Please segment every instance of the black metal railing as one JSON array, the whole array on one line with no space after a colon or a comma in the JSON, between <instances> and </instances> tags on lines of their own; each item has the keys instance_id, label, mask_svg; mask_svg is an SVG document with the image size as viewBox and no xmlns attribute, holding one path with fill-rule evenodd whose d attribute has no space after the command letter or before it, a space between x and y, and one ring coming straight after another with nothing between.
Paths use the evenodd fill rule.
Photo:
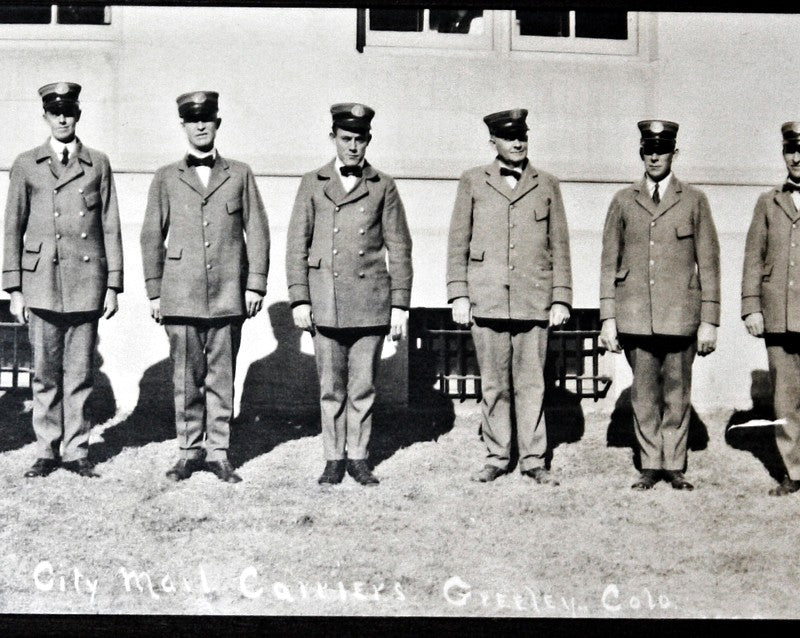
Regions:
<instances>
[{"instance_id":1,"label":"black metal railing","mask_svg":"<svg viewBox=\"0 0 800 638\"><path fill-rule=\"evenodd\" d=\"M26 389L30 387L32 374L32 350L28 334L27 326L15 322L9 310L10 300L0 300L0 390L11 390Z\"/></svg>"}]
</instances>

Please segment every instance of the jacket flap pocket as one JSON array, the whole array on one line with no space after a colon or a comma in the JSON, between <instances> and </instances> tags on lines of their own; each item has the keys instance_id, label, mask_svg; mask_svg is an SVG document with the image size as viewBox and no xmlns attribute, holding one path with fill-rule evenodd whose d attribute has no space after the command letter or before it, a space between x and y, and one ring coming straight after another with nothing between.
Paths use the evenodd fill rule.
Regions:
<instances>
[{"instance_id":1,"label":"jacket flap pocket","mask_svg":"<svg viewBox=\"0 0 800 638\"><path fill-rule=\"evenodd\" d=\"M232 214L239 211L243 208L242 197L237 198L226 201L226 206L228 214Z\"/></svg>"},{"instance_id":2,"label":"jacket flap pocket","mask_svg":"<svg viewBox=\"0 0 800 638\"><path fill-rule=\"evenodd\" d=\"M42 242L31 241L25 243L25 251L31 253L39 253L41 250Z\"/></svg>"},{"instance_id":3,"label":"jacket flap pocket","mask_svg":"<svg viewBox=\"0 0 800 638\"><path fill-rule=\"evenodd\" d=\"M182 255L182 247L177 247L169 246L167 252L167 258L176 260L181 259Z\"/></svg>"},{"instance_id":4,"label":"jacket flap pocket","mask_svg":"<svg viewBox=\"0 0 800 638\"><path fill-rule=\"evenodd\" d=\"M615 281L620 281L625 280L629 272L629 268L619 268L615 274Z\"/></svg>"},{"instance_id":5,"label":"jacket flap pocket","mask_svg":"<svg viewBox=\"0 0 800 638\"><path fill-rule=\"evenodd\" d=\"M691 223L687 223L676 227L676 237L681 238L689 237L694 235L694 228Z\"/></svg>"},{"instance_id":6,"label":"jacket flap pocket","mask_svg":"<svg viewBox=\"0 0 800 638\"><path fill-rule=\"evenodd\" d=\"M307 261L310 268L320 268L321 266L321 257L309 256Z\"/></svg>"},{"instance_id":7,"label":"jacket flap pocket","mask_svg":"<svg viewBox=\"0 0 800 638\"><path fill-rule=\"evenodd\" d=\"M536 221L540 221L546 219L549 215L549 206L547 207L537 207L534 212L534 214Z\"/></svg>"},{"instance_id":8,"label":"jacket flap pocket","mask_svg":"<svg viewBox=\"0 0 800 638\"><path fill-rule=\"evenodd\" d=\"M762 266L762 277L766 277L770 276L773 269L774 264L772 263L767 263Z\"/></svg>"},{"instance_id":9,"label":"jacket flap pocket","mask_svg":"<svg viewBox=\"0 0 800 638\"><path fill-rule=\"evenodd\" d=\"M92 192L86 193L83 194L83 198L87 207L89 208L93 208L97 207L100 203L101 199L100 194L97 190Z\"/></svg>"},{"instance_id":10,"label":"jacket flap pocket","mask_svg":"<svg viewBox=\"0 0 800 638\"><path fill-rule=\"evenodd\" d=\"M485 254L485 250L481 249L471 249L470 252L469 259L472 261L483 261Z\"/></svg>"},{"instance_id":11,"label":"jacket flap pocket","mask_svg":"<svg viewBox=\"0 0 800 638\"><path fill-rule=\"evenodd\" d=\"M23 253L21 260L21 266L22 270L29 271L35 271L40 259L40 255L33 253Z\"/></svg>"}]
</instances>

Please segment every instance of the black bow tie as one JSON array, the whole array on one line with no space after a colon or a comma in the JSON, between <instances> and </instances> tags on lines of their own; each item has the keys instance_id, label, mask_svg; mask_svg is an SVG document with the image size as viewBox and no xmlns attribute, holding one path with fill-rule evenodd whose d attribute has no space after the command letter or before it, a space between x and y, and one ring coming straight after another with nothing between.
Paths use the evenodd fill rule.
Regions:
<instances>
[{"instance_id":1,"label":"black bow tie","mask_svg":"<svg viewBox=\"0 0 800 638\"><path fill-rule=\"evenodd\" d=\"M800 192L800 184L795 183L791 181L787 181L782 188L783 192Z\"/></svg>"},{"instance_id":2,"label":"black bow tie","mask_svg":"<svg viewBox=\"0 0 800 638\"><path fill-rule=\"evenodd\" d=\"M193 167L206 166L210 168L213 168L215 161L214 155L210 155L203 157L199 157L189 154L186 159L186 162L189 167Z\"/></svg>"},{"instance_id":3,"label":"black bow tie","mask_svg":"<svg viewBox=\"0 0 800 638\"><path fill-rule=\"evenodd\" d=\"M339 170L342 176L346 176L351 175L358 177L362 177L363 170L360 165L346 165L340 167Z\"/></svg>"},{"instance_id":4,"label":"black bow tie","mask_svg":"<svg viewBox=\"0 0 800 638\"><path fill-rule=\"evenodd\" d=\"M503 167L500 167L500 176L513 176L518 181L521 177L521 171L519 171Z\"/></svg>"}]
</instances>

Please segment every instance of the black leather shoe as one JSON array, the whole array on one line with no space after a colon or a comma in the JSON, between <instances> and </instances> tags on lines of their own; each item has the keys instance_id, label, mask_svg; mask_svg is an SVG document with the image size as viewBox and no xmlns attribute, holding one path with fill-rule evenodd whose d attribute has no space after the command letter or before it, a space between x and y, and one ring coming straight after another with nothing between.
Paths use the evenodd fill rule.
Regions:
<instances>
[{"instance_id":1,"label":"black leather shoe","mask_svg":"<svg viewBox=\"0 0 800 638\"><path fill-rule=\"evenodd\" d=\"M171 480L177 482L188 479L193 473L202 469L202 461L198 459L180 459L171 469L167 471L166 476Z\"/></svg>"},{"instance_id":2,"label":"black leather shoe","mask_svg":"<svg viewBox=\"0 0 800 638\"><path fill-rule=\"evenodd\" d=\"M558 486L559 482L554 478L551 475L547 469L543 467L537 467L529 470L525 470L521 472L523 476L533 479L536 483L545 485Z\"/></svg>"},{"instance_id":3,"label":"black leather shoe","mask_svg":"<svg viewBox=\"0 0 800 638\"><path fill-rule=\"evenodd\" d=\"M493 481L505 473L505 470L495 466L487 464L480 470L471 476L471 480L475 482L480 482L484 483Z\"/></svg>"},{"instance_id":4,"label":"black leather shoe","mask_svg":"<svg viewBox=\"0 0 800 638\"><path fill-rule=\"evenodd\" d=\"M659 472L656 470L650 469L646 469L641 472L639 479L632 485L632 489L642 491L652 489L659 480Z\"/></svg>"},{"instance_id":5,"label":"black leather shoe","mask_svg":"<svg viewBox=\"0 0 800 638\"><path fill-rule=\"evenodd\" d=\"M345 474L346 461L342 459L343 460L330 460L326 461L325 469L318 480L318 484L337 484L341 483Z\"/></svg>"},{"instance_id":6,"label":"black leather shoe","mask_svg":"<svg viewBox=\"0 0 800 638\"><path fill-rule=\"evenodd\" d=\"M97 478L101 476L94 471L92 463L86 458L82 458L75 461L67 462L62 462L61 466L65 469L86 478Z\"/></svg>"},{"instance_id":7,"label":"black leather shoe","mask_svg":"<svg viewBox=\"0 0 800 638\"><path fill-rule=\"evenodd\" d=\"M225 459L220 461L206 461L206 468L221 480L228 483L237 483L242 481L241 477L236 474L229 460Z\"/></svg>"},{"instance_id":8,"label":"black leather shoe","mask_svg":"<svg viewBox=\"0 0 800 638\"><path fill-rule=\"evenodd\" d=\"M674 489L691 491L695 486L686 480L683 473L679 471L665 471L666 480L668 480Z\"/></svg>"},{"instance_id":9,"label":"black leather shoe","mask_svg":"<svg viewBox=\"0 0 800 638\"><path fill-rule=\"evenodd\" d=\"M769 495L778 496L782 496L797 492L800 488L800 481L791 479L787 475L778 486L769 490Z\"/></svg>"},{"instance_id":10,"label":"black leather shoe","mask_svg":"<svg viewBox=\"0 0 800 638\"><path fill-rule=\"evenodd\" d=\"M362 485L375 485L379 484L379 480L374 475L369 468L366 461L362 459L357 460L348 460L346 465L348 474Z\"/></svg>"},{"instance_id":11,"label":"black leather shoe","mask_svg":"<svg viewBox=\"0 0 800 638\"><path fill-rule=\"evenodd\" d=\"M58 460L47 458L38 458L31 468L24 473L24 477L28 478L41 477L46 477L58 468L59 464Z\"/></svg>"}]
</instances>

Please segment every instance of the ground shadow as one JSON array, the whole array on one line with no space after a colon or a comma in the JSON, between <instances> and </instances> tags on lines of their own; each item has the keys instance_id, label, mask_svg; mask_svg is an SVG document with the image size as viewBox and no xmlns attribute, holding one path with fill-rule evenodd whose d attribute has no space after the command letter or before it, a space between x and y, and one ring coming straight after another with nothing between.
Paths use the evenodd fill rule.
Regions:
<instances>
[{"instance_id":1,"label":"ground shadow","mask_svg":"<svg viewBox=\"0 0 800 638\"><path fill-rule=\"evenodd\" d=\"M772 395L772 387L768 370L752 370L751 375L751 394L753 405L752 409L744 411L737 411L732 414L726 427L725 440L728 445L738 450L748 451L762 463L772 477L777 481L781 481L785 473L785 467L777 447L774 427L755 427L731 428L731 426L745 423L754 419L762 419L773 420L775 416Z\"/></svg>"},{"instance_id":2,"label":"ground shadow","mask_svg":"<svg viewBox=\"0 0 800 638\"><path fill-rule=\"evenodd\" d=\"M615 407L611 415L607 433L607 447L627 447L631 449L634 466L637 470L641 470L640 455L634 429L633 409L631 403L631 391L630 387L623 390L616 402ZM693 408L691 406L687 446L688 450L697 451L706 449L709 441L708 428Z\"/></svg>"},{"instance_id":3,"label":"ground shadow","mask_svg":"<svg viewBox=\"0 0 800 638\"><path fill-rule=\"evenodd\" d=\"M294 326L291 308L289 302L278 302L270 305L268 311L273 334L277 342L276 349L266 357L251 363L244 379L239 415L232 427L229 455L232 463L237 467L256 457L269 452L282 443L304 437L318 435L320 431L319 410L319 386L314 356L303 352L301 346L302 331Z\"/></svg>"},{"instance_id":4,"label":"ground shadow","mask_svg":"<svg viewBox=\"0 0 800 638\"><path fill-rule=\"evenodd\" d=\"M117 406L115 396L109 379L107 375L100 370L104 362L98 348L96 349L93 362L93 389L89 396L85 407L86 415L91 425L96 425L104 423L113 417L117 411ZM99 347L99 336L98 338L97 347Z\"/></svg>"},{"instance_id":5,"label":"ground shadow","mask_svg":"<svg viewBox=\"0 0 800 638\"><path fill-rule=\"evenodd\" d=\"M552 383L548 383L545 391L544 408L545 415L548 447L546 455L546 466L550 466L553 456L553 452L559 445L578 442L583 437L585 426L585 419L580 396L565 389L556 386Z\"/></svg>"},{"instance_id":6,"label":"ground shadow","mask_svg":"<svg viewBox=\"0 0 800 638\"><path fill-rule=\"evenodd\" d=\"M102 434L102 440L90 446L90 456L93 462L102 463L116 456L126 447L138 447L153 442L161 442L175 437L173 392L172 387L172 367L168 357L147 368L139 384L139 396L137 404L132 413L123 421L104 430Z\"/></svg>"}]
</instances>

